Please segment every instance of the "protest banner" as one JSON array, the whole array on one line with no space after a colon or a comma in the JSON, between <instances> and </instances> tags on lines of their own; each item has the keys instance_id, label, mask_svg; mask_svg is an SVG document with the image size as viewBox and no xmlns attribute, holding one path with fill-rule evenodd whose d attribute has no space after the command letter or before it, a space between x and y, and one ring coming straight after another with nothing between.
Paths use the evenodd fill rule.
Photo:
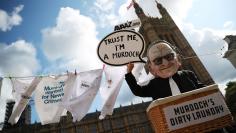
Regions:
<instances>
[{"instance_id":1,"label":"protest banner","mask_svg":"<svg viewBox=\"0 0 236 133\"><path fill-rule=\"evenodd\" d=\"M169 97L156 100L150 104L147 110L150 119L156 131L163 132L185 132L189 131L196 132L202 132L202 131L206 132L218 129L228 125L232 122L232 116L224 100L223 96L216 85L210 85L212 86L205 87L201 89L196 90Z\"/></svg>"},{"instance_id":2,"label":"protest banner","mask_svg":"<svg viewBox=\"0 0 236 133\"><path fill-rule=\"evenodd\" d=\"M218 92L209 95L192 100L179 104L172 106L167 107L163 109L168 126L170 131L189 126L201 123L219 118L224 116L230 113L223 99L221 96L220 92Z\"/></svg>"}]
</instances>

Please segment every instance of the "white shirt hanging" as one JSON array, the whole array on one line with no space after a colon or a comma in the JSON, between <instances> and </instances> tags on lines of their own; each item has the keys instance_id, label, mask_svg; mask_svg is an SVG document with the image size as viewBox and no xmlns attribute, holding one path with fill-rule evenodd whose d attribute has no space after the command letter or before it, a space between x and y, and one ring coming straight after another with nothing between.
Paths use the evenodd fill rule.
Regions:
<instances>
[{"instance_id":1,"label":"white shirt hanging","mask_svg":"<svg viewBox=\"0 0 236 133\"><path fill-rule=\"evenodd\" d=\"M21 114L24 110L30 99L30 98L36 87L41 80L41 78L35 77L37 78L33 78L28 82L30 83L25 83L20 81L20 80L15 79L11 79L13 87L13 96L15 100L16 103L15 104L11 115L8 121L10 123L13 125L14 124L19 120Z\"/></svg>"},{"instance_id":2,"label":"white shirt hanging","mask_svg":"<svg viewBox=\"0 0 236 133\"><path fill-rule=\"evenodd\" d=\"M106 82L105 83L100 89L100 91L101 97L103 101L103 105L101 111L101 115L100 113L99 119L104 119L106 115L112 115L114 106L121 87L123 82L125 73L127 68L123 66L119 67L108 66L108 64L104 69L105 74L106 78Z\"/></svg>"},{"instance_id":3,"label":"white shirt hanging","mask_svg":"<svg viewBox=\"0 0 236 133\"><path fill-rule=\"evenodd\" d=\"M62 106L66 108L71 113L73 117L73 121L80 121L87 113L99 89L101 81L103 69L96 69L96 70L92 70L78 73L77 75L78 75L72 87L70 92L67 94L71 94L71 97L70 97L63 99L62 104Z\"/></svg>"},{"instance_id":4,"label":"white shirt hanging","mask_svg":"<svg viewBox=\"0 0 236 133\"><path fill-rule=\"evenodd\" d=\"M69 89L71 88L66 87L70 85L67 84L65 83L69 81L67 80L72 80L72 78L68 78L68 75L57 75L59 76L51 77L53 76L47 77L43 77L41 81L36 88L35 93L35 98L34 96L35 103L35 107L42 125L48 124L51 123L56 123L60 121L60 118L63 114L65 110L64 109L61 105L60 107L62 99L66 94L65 92Z\"/></svg>"}]
</instances>

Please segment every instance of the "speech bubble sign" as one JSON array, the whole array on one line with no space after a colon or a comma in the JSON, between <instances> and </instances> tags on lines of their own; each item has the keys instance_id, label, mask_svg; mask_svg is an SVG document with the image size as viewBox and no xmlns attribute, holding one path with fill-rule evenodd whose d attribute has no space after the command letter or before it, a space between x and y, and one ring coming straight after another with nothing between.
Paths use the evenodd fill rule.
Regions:
<instances>
[{"instance_id":1,"label":"speech bubble sign","mask_svg":"<svg viewBox=\"0 0 236 133\"><path fill-rule=\"evenodd\" d=\"M142 35L134 31L128 30L119 30L121 31L116 31L108 35L104 38L102 40L99 44L98 46L97 53L101 61L105 63L106 64L114 66L120 66L128 64L130 62L145 62L141 57L144 51L144 49L145 43L143 38Z\"/></svg>"}]
</instances>

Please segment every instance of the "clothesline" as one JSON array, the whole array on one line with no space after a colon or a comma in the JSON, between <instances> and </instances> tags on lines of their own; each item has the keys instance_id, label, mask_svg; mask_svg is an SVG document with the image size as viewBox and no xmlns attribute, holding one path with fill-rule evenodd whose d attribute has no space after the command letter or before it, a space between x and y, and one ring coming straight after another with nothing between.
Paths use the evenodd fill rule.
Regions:
<instances>
[{"instance_id":1,"label":"clothesline","mask_svg":"<svg viewBox=\"0 0 236 133\"><path fill-rule=\"evenodd\" d=\"M11 78L11 83L14 91L12 91L15 100L15 104L11 115L8 121L9 123L14 124L18 121L22 112L27 104L34 104L42 125L52 123L56 123L60 121L60 117L65 113L62 113L66 110L72 113L73 121L80 121L87 113L98 92L100 93L103 103L99 119L103 119L107 115L112 115L115 102L120 90L124 77L126 70L124 67L112 67L106 66L106 69L98 69L82 72L76 73L68 73L67 77L63 76L63 75L55 79L53 79L46 77L38 78L34 78L32 82L26 83L20 80ZM103 74L105 71L105 78L113 81L111 83L105 82L101 85L101 81ZM31 96L34 92L34 97Z\"/></svg>"},{"instance_id":2,"label":"clothesline","mask_svg":"<svg viewBox=\"0 0 236 133\"><path fill-rule=\"evenodd\" d=\"M184 60L198 57L202 57L210 55L212 55L217 54L215 55L220 54L221 55L223 54L219 51L215 51L217 52L208 53L200 55L196 55L187 57L187 56L180 55L183 59Z\"/></svg>"},{"instance_id":3,"label":"clothesline","mask_svg":"<svg viewBox=\"0 0 236 133\"><path fill-rule=\"evenodd\" d=\"M40 77L44 77L57 76L61 76L65 75L69 73L69 71L65 71L67 72L63 74L57 74L43 75L38 75L24 76L0 76L0 77L5 78L29 78ZM75 76L77 73L75 69L75 71Z\"/></svg>"},{"instance_id":4,"label":"clothesline","mask_svg":"<svg viewBox=\"0 0 236 133\"><path fill-rule=\"evenodd\" d=\"M205 54L198 55L187 57L185 57L181 55L185 61L186 58L187 59L198 57L206 56L211 55L218 54L222 55L222 51L221 53L222 48L220 51L216 51L211 53L210 52ZM232 50L228 50L228 52L235 51L236 49L230 49Z\"/></svg>"},{"instance_id":5,"label":"clothesline","mask_svg":"<svg viewBox=\"0 0 236 133\"><path fill-rule=\"evenodd\" d=\"M68 71L66 71L67 73L63 74L58 74L44 75L38 75L24 76L0 76L0 77L5 78L24 78L39 77L44 77L55 76L59 76L66 75L68 73ZM211 52L203 54L191 56L187 57L189 56L184 56L180 54L180 56L181 56L183 60L185 60L198 57L202 57L211 55L215 55L219 54L222 55L222 49L219 51ZM227 50L230 51L228 52L235 51L236 49ZM76 75L76 71L75 69L75 73Z\"/></svg>"}]
</instances>

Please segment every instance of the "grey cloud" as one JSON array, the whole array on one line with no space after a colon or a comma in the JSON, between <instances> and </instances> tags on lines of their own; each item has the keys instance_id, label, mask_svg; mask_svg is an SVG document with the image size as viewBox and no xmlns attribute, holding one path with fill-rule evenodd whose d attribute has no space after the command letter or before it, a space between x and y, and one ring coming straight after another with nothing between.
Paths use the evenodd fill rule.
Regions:
<instances>
[{"instance_id":1,"label":"grey cloud","mask_svg":"<svg viewBox=\"0 0 236 133\"><path fill-rule=\"evenodd\" d=\"M228 60L222 57L225 51L226 50L222 47L225 47L226 43L223 39L225 37L217 34L218 32L211 29L195 29L194 27L190 28L187 28L187 26L183 29L184 34L185 34L187 39L196 52L199 56L201 60L213 78L217 83L221 83L232 79L236 77L236 70ZM222 33L225 31L221 31Z\"/></svg>"}]
</instances>

